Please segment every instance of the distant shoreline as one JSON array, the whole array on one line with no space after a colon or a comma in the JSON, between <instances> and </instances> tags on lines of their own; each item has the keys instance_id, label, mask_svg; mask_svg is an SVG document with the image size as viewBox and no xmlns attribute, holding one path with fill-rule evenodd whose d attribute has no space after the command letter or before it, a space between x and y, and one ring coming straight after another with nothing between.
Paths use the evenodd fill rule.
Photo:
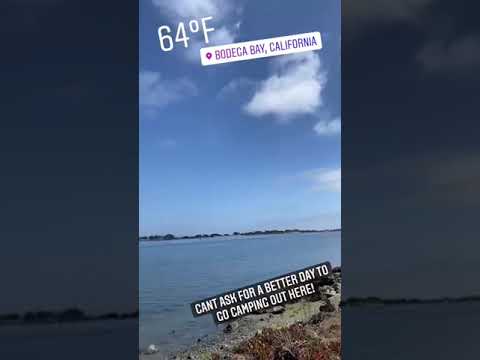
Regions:
<instances>
[{"instance_id":1,"label":"distant shoreline","mask_svg":"<svg viewBox=\"0 0 480 360\"><path fill-rule=\"evenodd\" d=\"M280 230L263 230L247 232L234 232L230 234L222 234L218 233L206 234L199 234L188 236L176 236L172 234L143 236L139 237L139 241L166 241L175 240L190 239L213 238L217 237L238 236L245 236L268 235L272 235L276 234L279 235L283 234L300 233L314 233L333 232L337 232L342 230L339 228L337 229L311 230L292 229Z\"/></svg>"},{"instance_id":2,"label":"distant shoreline","mask_svg":"<svg viewBox=\"0 0 480 360\"><path fill-rule=\"evenodd\" d=\"M480 302L480 295L473 295L469 296L455 297L431 298L388 298L370 297L360 298L352 297L342 301L340 305L343 307L349 306L376 305L400 305L423 304L455 303L476 302Z\"/></svg>"},{"instance_id":3,"label":"distant shoreline","mask_svg":"<svg viewBox=\"0 0 480 360\"><path fill-rule=\"evenodd\" d=\"M93 321L116 320L138 319L139 315L139 311L120 313L116 312L112 312L95 315L88 314L77 308L70 308L62 311L31 311L23 313L12 313L0 314L0 326L5 325L21 325L44 324L71 323Z\"/></svg>"}]
</instances>

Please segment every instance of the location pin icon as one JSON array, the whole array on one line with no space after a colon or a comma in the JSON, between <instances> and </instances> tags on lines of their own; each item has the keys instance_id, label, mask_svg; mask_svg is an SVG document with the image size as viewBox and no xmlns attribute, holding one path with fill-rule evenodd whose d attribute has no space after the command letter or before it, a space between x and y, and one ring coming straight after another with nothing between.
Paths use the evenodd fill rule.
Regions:
<instances>
[{"instance_id":1,"label":"location pin icon","mask_svg":"<svg viewBox=\"0 0 480 360\"><path fill-rule=\"evenodd\" d=\"M212 54L209 52L205 54L207 55L206 56L209 61L212 57Z\"/></svg>"}]
</instances>

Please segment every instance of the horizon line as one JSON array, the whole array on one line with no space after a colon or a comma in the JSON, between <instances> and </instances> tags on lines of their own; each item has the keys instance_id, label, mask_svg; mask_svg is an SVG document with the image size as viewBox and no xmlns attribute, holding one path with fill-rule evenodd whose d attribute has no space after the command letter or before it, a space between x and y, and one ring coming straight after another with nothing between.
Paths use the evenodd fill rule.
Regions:
<instances>
[{"instance_id":1,"label":"horizon line","mask_svg":"<svg viewBox=\"0 0 480 360\"><path fill-rule=\"evenodd\" d=\"M176 239L187 238L214 237L227 236L250 235L266 233L283 232L281 233L290 232L320 232L337 231L341 231L341 227L336 228L314 229L288 229L290 228L282 229L275 229L255 230L242 232L236 231L228 233L198 233L194 235L176 235L172 233L155 234L143 235L139 234L138 237L139 239L160 237L164 237L170 235Z\"/></svg>"}]
</instances>

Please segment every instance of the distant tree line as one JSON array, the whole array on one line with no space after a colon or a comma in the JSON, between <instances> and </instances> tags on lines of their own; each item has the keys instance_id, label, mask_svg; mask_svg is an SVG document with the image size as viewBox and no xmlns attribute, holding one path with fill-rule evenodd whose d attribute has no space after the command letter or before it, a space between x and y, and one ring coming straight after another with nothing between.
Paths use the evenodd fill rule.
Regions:
<instances>
[{"instance_id":1,"label":"distant tree line","mask_svg":"<svg viewBox=\"0 0 480 360\"><path fill-rule=\"evenodd\" d=\"M468 296L453 298L448 297L440 298L423 299L413 298L387 298L387 299L376 297L371 297L359 298L353 297L342 301L341 304L343 306L351 306L366 305L370 304L375 305L397 305L420 304L426 304L449 303L476 302L480 301L480 295L471 295L473 296Z\"/></svg>"},{"instance_id":2,"label":"distant tree line","mask_svg":"<svg viewBox=\"0 0 480 360\"><path fill-rule=\"evenodd\" d=\"M231 234L221 234L217 233L207 234L198 234L190 236L184 236L178 237L172 234L143 236L139 237L139 240L144 241L158 241L165 240L188 239L213 238L217 237L226 236L241 236L264 235L277 234L300 233L312 233L327 232L340 231L341 229L314 230L289 229L284 230L269 230L246 232L234 232Z\"/></svg>"},{"instance_id":3,"label":"distant tree line","mask_svg":"<svg viewBox=\"0 0 480 360\"><path fill-rule=\"evenodd\" d=\"M0 325L4 324L21 323L29 324L38 323L50 323L73 322L99 320L121 320L134 318L138 318L139 313L137 311L129 313L118 313L114 312L97 315L88 315L82 310L75 308L70 308L60 311L30 311L23 314L14 313L0 314Z\"/></svg>"}]
</instances>

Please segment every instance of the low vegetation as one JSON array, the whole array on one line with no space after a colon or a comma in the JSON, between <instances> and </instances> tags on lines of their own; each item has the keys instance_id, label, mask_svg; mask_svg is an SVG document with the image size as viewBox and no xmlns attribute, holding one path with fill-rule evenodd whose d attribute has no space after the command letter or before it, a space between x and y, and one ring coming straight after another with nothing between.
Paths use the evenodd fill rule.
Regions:
<instances>
[{"instance_id":1,"label":"low vegetation","mask_svg":"<svg viewBox=\"0 0 480 360\"><path fill-rule=\"evenodd\" d=\"M333 323L327 328L322 328L317 324L296 324L280 329L266 329L238 346L234 352L241 356L237 358L261 360L338 360L341 358L340 323Z\"/></svg>"}]
</instances>

